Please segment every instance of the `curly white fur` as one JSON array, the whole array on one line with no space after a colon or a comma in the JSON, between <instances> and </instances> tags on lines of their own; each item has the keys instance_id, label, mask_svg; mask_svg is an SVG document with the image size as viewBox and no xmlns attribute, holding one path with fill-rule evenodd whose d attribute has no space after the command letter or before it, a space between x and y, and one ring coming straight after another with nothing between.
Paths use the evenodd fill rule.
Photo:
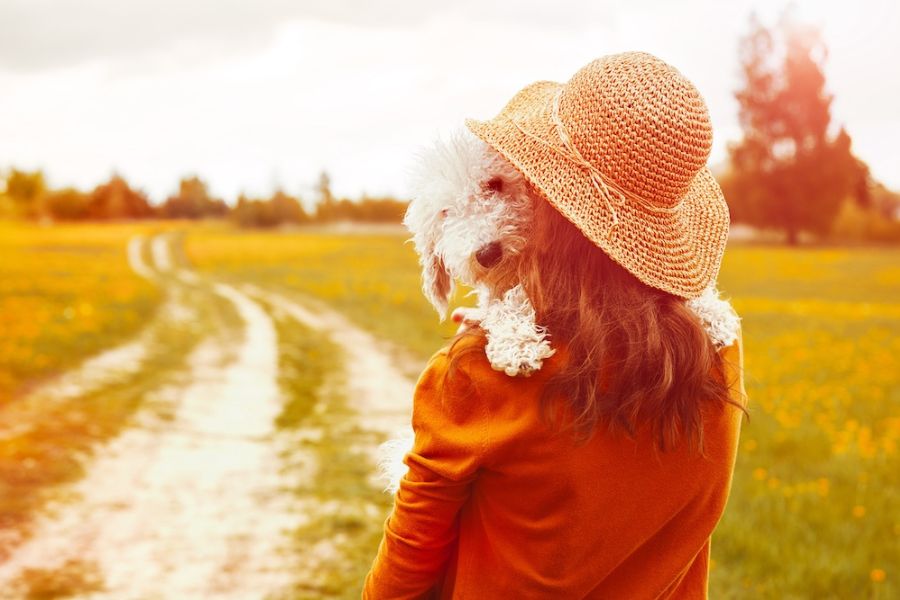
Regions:
<instances>
[{"instance_id":1,"label":"curly white fur","mask_svg":"<svg viewBox=\"0 0 900 600\"><path fill-rule=\"evenodd\" d=\"M484 311L481 321L481 327L486 331L487 342L485 348L486 356L495 370L503 370L508 376L528 375L541 368L543 359L552 356L555 352L550 345L546 328L537 324L535 311L522 285L517 285L504 293L502 300L492 300Z\"/></svg>"},{"instance_id":2,"label":"curly white fur","mask_svg":"<svg viewBox=\"0 0 900 600\"><path fill-rule=\"evenodd\" d=\"M413 198L402 221L411 233L423 271L423 292L438 312L442 322L446 316L448 301L455 289L455 278L471 286L477 285L477 277L472 268L474 255L484 244L503 239L505 253L519 252L525 245L525 228L530 221L531 201L521 174L505 159L466 129L454 133L448 142L439 142L421 153L412 178ZM492 190L487 184L494 179L503 183L503 191Z\"/></svg>"},{"instance_id":3,"label":"curly white fur","mask_svg":"<svg viewBox=\"0 0 900 600\"><path fill-rule=\"evenodd\" d=\"M699 297L687 301L687 305L697 314L714 344L718 348L730 346L737 338L740 327L740 318L728 301L721 298L718 289L713 285L707 288Z\"/></svg>"},{"instance_id":4,"label":"curly white fur","mask_svg":"<svg viewBox=\"0 0 900 600\"><path fill-rule=\"evenodd\" d=\"M399 482L409 469L403 461L406 454L412 449L414 440L414 431L410 428L409 430L380 444L377 451L377 467L379 475L379 479L385 482L384 491L393 494L399 489Z\"/></svg>"},{"instance_id":5,"label":"curly white fur","mask_svg":"<svg viewBox=\"0 0 900 600\"><path fill-rule=\"evenodd\" d=\"M446 142L439 142L422 154L413 176L414 195L404 218L404 224L412 234L423 271L423 292L444 320L448 307L448 300L455 288L455 278L473 288L478 296L478 319L488 338L487 353L493 367L510 375L529 374L540 367L542 359L552 355L546 331L535 323L534 309L522 288L509 290L497 299L495 292L479 280L477 263L474 258L479 249L492 242L501 242L504 256L513 256L524 248L532 213L532 198L522 175L502 156L466 129L461 129Z\"/></svg>"}]
</instances>

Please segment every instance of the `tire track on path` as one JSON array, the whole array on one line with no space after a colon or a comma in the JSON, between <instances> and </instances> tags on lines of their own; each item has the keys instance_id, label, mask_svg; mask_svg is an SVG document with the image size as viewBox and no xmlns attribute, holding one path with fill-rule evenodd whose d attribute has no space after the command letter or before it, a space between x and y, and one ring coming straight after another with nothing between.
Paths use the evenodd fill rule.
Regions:
<instances>
[{"instance_id":1,"label":"tire track on path","mask_svg":"<svg viewBox=\"0 0 900 600\"><path fill-rule=\"evenodd\" d=\"M350 322L344 315L322 303L307 298L306 303L314 305L314 309L310 309L279 294L263 290L255 286L247 285L242 288L249 295L263 300L310 329L325 334L340 347L345 356L346 396L348 402L359 414L359 424L363 429L376 432L389 437L407 433L411 417L413 392L415 383L398 368L387 349L371 334Z\"/></svg>"},{"instance_id":2,"label":"tire track on path","mask_svg":"<svg viewBox=\"0 0 900 600\"><path fill-rule=\"evenodd\" d=\"M298 444L307 450L302 456L294 449L292 453L302 466L295 492L297 510L304 515L304 524L296 535L305 543L297 547L295 592L302 598L333 597L338 589L347 594L358 593L365 572L347 576L370 562L375 549L371 537L373 532L379 533L390 508L389 496L378 497L407 471L402 457L412 444L411 416L414 382L401 371L388 348L371 334L351 323L343 314L312 298L304 297L301 304L281 294L246 285L241 289L252 297L270 306L281 321L293 320L304 328L327 337L343 357L341 367L328 375L317 392L318 400L312 411L317 414L293 433L296 438L315 440L310 444ZM349 472L359 473L366 480L343 483ZM351 533L340 523L358 523ZM323 497L323 489L334 493ZM379 467L386 472L387 478L379 472ZM341 449L336 456L334 448Z\"/></svg>"}]
</instances>

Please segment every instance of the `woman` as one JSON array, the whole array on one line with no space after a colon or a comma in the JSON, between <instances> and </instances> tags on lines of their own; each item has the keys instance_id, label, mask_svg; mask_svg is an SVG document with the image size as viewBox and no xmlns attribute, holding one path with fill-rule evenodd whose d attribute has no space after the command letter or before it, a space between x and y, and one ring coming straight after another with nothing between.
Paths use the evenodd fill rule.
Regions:
<instances>
[{"instance_id":1,"label":"woman","mask_svg":"<svg viewBox=\"0 0 900 600\"><path fill-rule=\"evenodd\" d=\"M364 598L705 598L711 535L724 509L730 487L744 402L741 340L736 317L716 319L696 301L713 291L728 231L728 213L721 191L706 166L712 137L707 109L697 90L674 68L648 53L632 52L602 57L584 67L565 84L539 82L522 89L493 120L466 124L494 155L465 173L481 181L442 207L413 200L407 217L418 224L415 241L425 268L426 295L443 311L455 276L478 288L483 310L430 359L416 386L413 414L415 437L378 552L364 585ZM510 290L523 290L517 311L492 311L511 297ZM510 328L490 315L527 315ZM460 240L471 221L472 240ZM535 354L549 342L553 351Z\"/></svg>"}]
</instances>

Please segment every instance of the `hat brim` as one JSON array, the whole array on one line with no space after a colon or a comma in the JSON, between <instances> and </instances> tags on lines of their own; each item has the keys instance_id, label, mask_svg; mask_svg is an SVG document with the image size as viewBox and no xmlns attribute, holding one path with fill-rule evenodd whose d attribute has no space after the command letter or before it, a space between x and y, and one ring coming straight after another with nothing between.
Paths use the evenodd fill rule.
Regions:
<instances>
[{"instance_id":1,"label":"hat brim","mask_svg":"<svg viewBox=\"0 0 900 600\"><path fill-rule=\"evenodd\" d=\"M691 182L676 212L656 212L634 201L614 205L618 215L618 226L608 235L614 217L598 193L587 170L574 163L537 138L558 145L559 139L551 117L551 105L554 96L564 85L555 82L543 81L529 85L516 94L496 117L487 121L468 119L464 123L477 136L500 153L516 167L546 199L604 252L646 284L684 298L696 298L716 279L727 240L730 220L728 208L721 189L708 167L703 167Z\"/></svg>"}]
</instances>

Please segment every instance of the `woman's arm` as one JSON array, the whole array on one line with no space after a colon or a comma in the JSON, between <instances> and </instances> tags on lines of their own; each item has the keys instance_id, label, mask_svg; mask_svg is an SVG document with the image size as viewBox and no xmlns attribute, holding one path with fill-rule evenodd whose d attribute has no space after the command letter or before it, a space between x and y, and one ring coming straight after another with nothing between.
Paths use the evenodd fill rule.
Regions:
<instances>
[{"instance_id":1,"label":"woman's arm","mask_svg":"<svg viewBox=\"0 0 900 600\"><path fill-rule=\"evenodd\" d=\"M401 479L392 512L384 524L384 535L363 589L363 598L419 598L428 593L440 579L456 541L458 512L469 496L486 448L489 416L488 406L474 394L474 385L462 367L447 376L449 356L445 349L433 356L418 381L414 394L412 423L415 434L413 449L403 458L409 472Z\"/></svg>"}]
</instances>

